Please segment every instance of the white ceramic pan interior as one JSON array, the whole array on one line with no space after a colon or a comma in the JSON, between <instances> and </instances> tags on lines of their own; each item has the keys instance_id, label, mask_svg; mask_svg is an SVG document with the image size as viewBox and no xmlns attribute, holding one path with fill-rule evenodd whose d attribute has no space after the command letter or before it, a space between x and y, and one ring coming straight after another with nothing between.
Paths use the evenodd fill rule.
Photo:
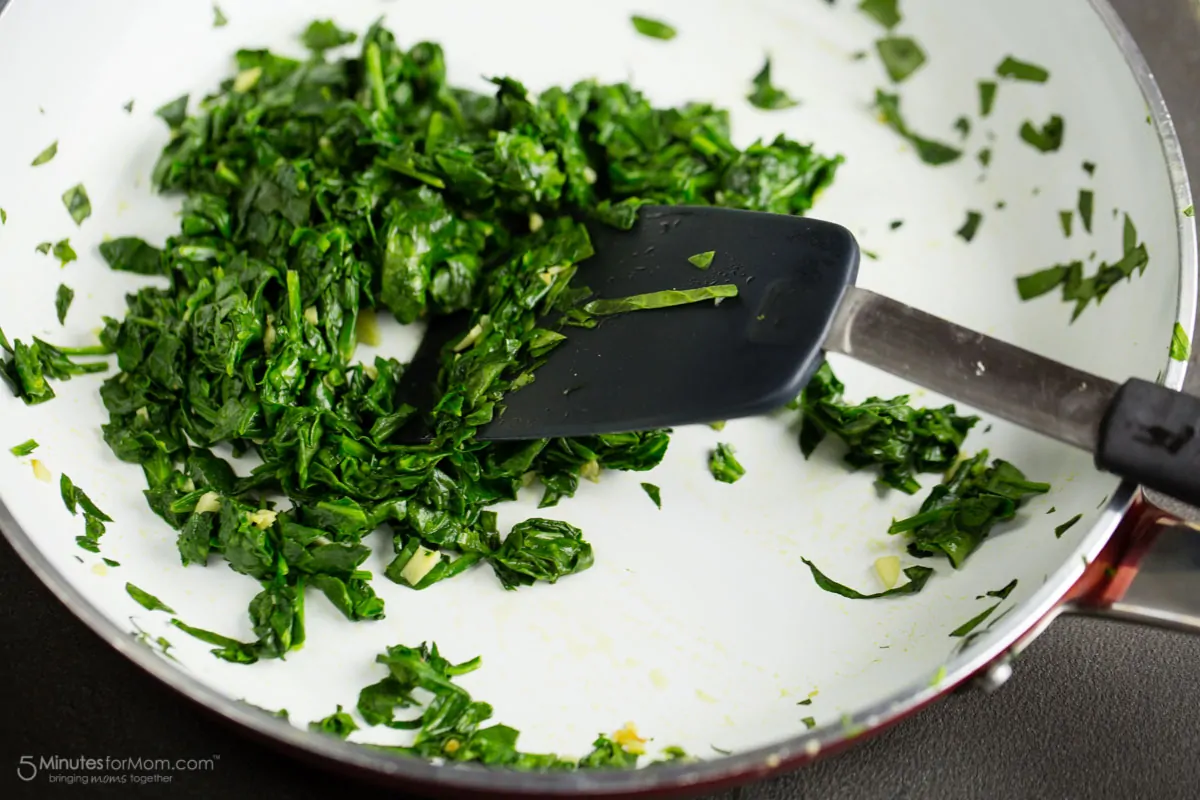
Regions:
<instances>
[{"instance_id":1,"label":"white ceramic pan interior","mask_svg":"<svg viewBox=\"0 0 1200 800\"><path fill-rule=\"evenodd\" d=\"M35 335L70 346L92 343L102 315L123 316L125 295L148 279L110 272L96 250L106 236L139 235L157 243L177 228L177 200L153 195L147 177L168 133L152 110L187 90L200 97L232 72L231 53L243 45L301 52L295 35L314 17L329 17L359 32L382 14L404 47L426 38L443 44L452 82L485 90L484 75L513 74L535 89L588 77L632 81L660 105L703 99L731 109L738 144L782 132L847 159L813 215L846 224L879 259L863 261L859 285L1114 380L1137 376L1179 387L1184 367L1167 359L1173 324L1192 330L1195 256L1178 214L1187 196L1165 119L1150 119L1153 103L1104 18L1088 0L904 0L902 31L923 43L930 63L899 89L912 127L931 137L957 143L956 117L974 120L964 158L952 166L929 167L869 110L875 88L889 85L878 58L852 59L882 33L852 2L717 0L568 3L541 0L408 2L222 1L229 25L214 30L209 1L12 0L0 21L0 203L9 218L0 231L0 323L10 338ZM379 533L369 568L388 613L380 623L350 623L315 593L307 604L308 643L283 661L230 665L126 596L126 580L158 596L190 624L253 640L245 608L259 586L215 560L208 568L180 566L173 533L145 506L140 468L117 461L100 437L99 378L56 384L57 400L34 408L0 395L0 446L34 438L54 482L37 481L29 459L0 455L0 519L23 555L105 636L141 629L172 642L172 662L128 641L124 648L172 684L243 721L251 718L218 697L289 711L297 728L356 702L358 690L384 674L373 658L388 645L435 641L452 661L482 655L484 667L460 680L474 696L493 703L497 720L521 729L522 749L582 755L597 735L633 721L656 749L674 744L708 760L805 736L837 738L846 719L875 722L956 679L1033 624L1101 546L1130 497L1115 478L1094 471L1088 455L991 419L970 435L967 450L987 449L1054 487L1001 529L957 573L944 564L919 596L856 602L819 590L800 559L811 559L833 578L866 591L880 588L871 564L885 553L915 563L886 527L915 511L923 495L878 494L871 473L849 474L833 441L805 462L790 413L676 431L664 463L649 475L611 472L543 515L578 524L595 547L595 567L557 583L504 592L486 567L418 593L382 578L390 543ZM1116 259L1127 212L1149 250L1149 268L1070 324L1071 307L1052 295L1021 303L1014 276L1077 258ZM59 501L57 478L64 471L114 518L100 548L116 568L74 546L83 525ZM976 83L1009 54L1042 64L1052 73L1046 84L1002 82L992 116L979 120ZM832 362L852 399L911 392L920 406L946 402L880 372L840 359ZM773 56L775 82L803 101L796 109L768 113L751 108L744 97L767 52ZM1001 610L1014 609L963 651L949 633L989 605L979 594L1019 581ZM1067 121L1062 151L1042 155L1018 139L1023 120L1043 121L1055 112ZM715 482L706 468L707 453L718 441L733 443L748 475L734 486ZM1074 207L1081 187L1095 191L1095 230L1063 237L1057 211ZM634 11L667 20L680 30L671 43L638 36L628 21ZM90 194L94 215L76 229L59 196L80 180ZM501 530L538 512L536 489L499 509ZM80 258L63 269L34 247L69 236ZM390 326L380 351L405 358L419 333ZM78 293L65 328L55 321L54 293L61 281ZM955 234L970 208L985 215L977 236L969 245ZM254 715L252 724L307 747L316 734L280 733L281 723ZM351 742L404 743L404 731L357 731ZM658 512L638 486L644 479L660 485L664 507ZM29 161L55 139L59 155L37 169ZM1059 539L1053 529L1078 512L1084 518ZM994 151L989 169L974 158L985 145ZM801 720L810 715L821 727L809 735Z\"/></svg>"}]
</instances>

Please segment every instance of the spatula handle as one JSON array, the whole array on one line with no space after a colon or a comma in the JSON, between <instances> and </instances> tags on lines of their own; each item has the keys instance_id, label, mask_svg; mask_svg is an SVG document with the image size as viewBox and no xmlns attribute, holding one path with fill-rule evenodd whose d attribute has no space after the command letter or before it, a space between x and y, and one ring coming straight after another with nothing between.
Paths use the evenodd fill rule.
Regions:
<instances>
[{"instance_id":1,"label":"spatula handle","mask_svg":"<svg viewBox=\"0 0 1200 800\"><path fill-rule=\"evenodd\" d=\"M1131 379L1121 386L1115 394L1101 423L1095 453L1095 462L1098 468L1118 475L1193 505L1200 505L1200 399L1139 379Z\"/></svg>"}]
</instances>

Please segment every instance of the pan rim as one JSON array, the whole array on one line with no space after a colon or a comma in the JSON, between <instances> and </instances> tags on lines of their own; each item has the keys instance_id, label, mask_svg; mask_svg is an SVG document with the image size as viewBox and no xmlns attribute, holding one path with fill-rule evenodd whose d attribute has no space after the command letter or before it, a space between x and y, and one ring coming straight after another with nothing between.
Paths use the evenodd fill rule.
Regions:
<instances>
[{"instance_id":1,"label":"pan rim","mask_svg":"<svg viewBox=\"0 0 1200 800\"><path fill-rule=\"evenodd\" d=\"M108 618L49 563L0 498L0 530L31 571L79 619L110 646L165 685L227 721L278 746L367 773L371 777L464 792L521 796L595 795L616 796L676 790L696 792L729 783L758 779L795 767L866 733L888 726L970 679L1055 612L1057 604L1083 572L1083 562L1094 559L1115 531L1139 490L1127 481L1118 487L1088 534L1055 574L1023 606L1021 614L1007 615L990 635L952 657L930 680L918 681L845 719L840 728L827 726L773 745L710 761L640 770L557 773L527 773L468 765L445 768L422 760L399 757L367 747L309 733L217 692L143 647ZM1182 214L1193 202L1181 145L1160 89L1141 52L1108 0L1087 0L1118 46L1142 93L1159 140L1174 195L1179 253L1179 289L1175 319L1189 335L1194 334L1198 286L1197 236L1193 219ZM1168 359L1162 383L1172 389L1182 389L1189 364ZM0 21L13 4L13 0L0 0Z\"/></svg>"}]
</instances>

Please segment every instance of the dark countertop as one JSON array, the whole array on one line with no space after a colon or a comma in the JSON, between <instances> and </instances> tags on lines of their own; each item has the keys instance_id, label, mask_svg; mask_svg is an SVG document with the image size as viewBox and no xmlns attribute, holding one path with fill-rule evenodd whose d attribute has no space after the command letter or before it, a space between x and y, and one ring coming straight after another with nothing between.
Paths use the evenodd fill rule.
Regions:
<instances>
[{"instance_id":1,"label":"dark countertop","mask_svg":"<svg viewBox=\"0 0 1200 800\"><path fill-rule=\"evenodd\" d=\"M773 800L777 798L845 798L849 800L908 800L912 798L1193 798L1200 780L1200 638L1085 618L1057 621L1018 661L1014 677L992 696L973 689L959 693L845 753L786 777L718 795L721 800ZM327 798L346 792L388 795L303 766L207 717L116 654L60 605L0 538L0 699L5 720L0 726L0 789L6 798L93 795L169 796L173 798ZM1189 164L1200 171L1200 96L1194 76L1200 76L1200 2L1196 0L1113 0L1155 70L1179 129ZM21 754L74 756L79 753L173 759L218 756L213 771L177 774L169 784L80 786L22 783L14 774ZM1200 389L1200 372L1193 363L1192 389Z\"/></svg>"}]
</instances>

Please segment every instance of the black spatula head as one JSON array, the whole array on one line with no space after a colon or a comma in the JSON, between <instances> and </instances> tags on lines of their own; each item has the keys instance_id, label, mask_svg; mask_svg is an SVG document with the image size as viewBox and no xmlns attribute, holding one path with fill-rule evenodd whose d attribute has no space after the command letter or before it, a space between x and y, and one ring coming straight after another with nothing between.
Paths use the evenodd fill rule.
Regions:
<instances>
[{"instance_id":1,"label":"black spatula head","mask_svg":"<svg viewBox=\"0 0 1200 800\"><path fill-rule=\"evenodd\" d=\"M856 277L859 251L853 236L839 225L807 218L707 207L644 207L634 228L627 232L596 225L591 231L596 255L581 264L574 283L590 287L598 298L618 298L670 289L691 289L719 284L736 284L739 295L724 300L602 317L595 329L565 327L566 339L535 374L534 382L506 396L504 413L478 431L479 440L509 440L594 435L716 421L764 413L793 400L819 364L822 344L841 298ZM409 372L413 379L427 383L436 373L437 348L461 331L462 321L446 320L433 325ZM697 269L688 258L709 251L716 251L708 269Z\"/></svg>"}]
</instances>

